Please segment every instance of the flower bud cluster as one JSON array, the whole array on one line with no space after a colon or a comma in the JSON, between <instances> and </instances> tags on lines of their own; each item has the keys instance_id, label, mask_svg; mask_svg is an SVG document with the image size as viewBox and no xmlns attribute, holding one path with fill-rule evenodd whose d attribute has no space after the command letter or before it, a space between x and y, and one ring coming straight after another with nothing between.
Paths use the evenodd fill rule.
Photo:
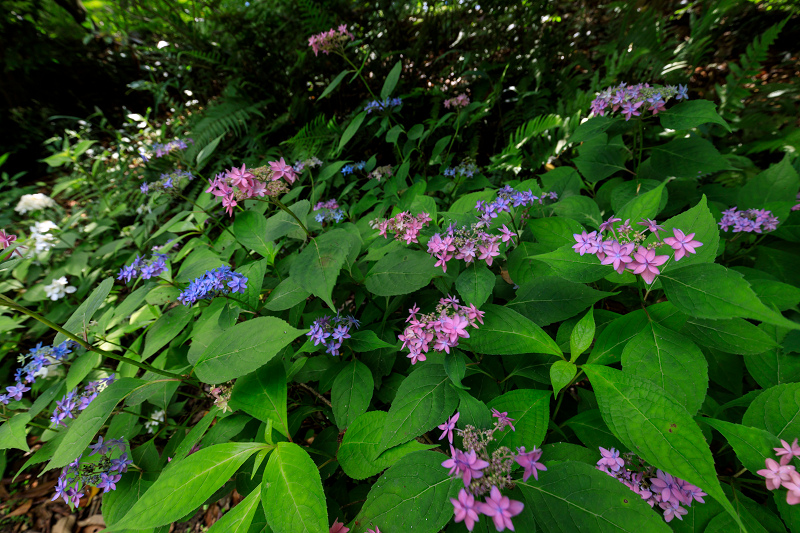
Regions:
<instances>
[{"instance_id":1,"label":"flower bud cluster","mask_svg":"<svg viewBox=\"0 0 800 533\"><path fill-rule=\"evenodd\" d=\"M613 448L607 449L600 447L601 458L597 463L597 469L613 477L622 483L648 503L652 507L658 505L662 510L665 521L669 522L676 517L680 520L689 512L683 505L690 507L693 501L704 503L703 496L707 495L698 487L688 482L645 464L643 460L631 453L625 454L620 458L620 452Z\"/></svg>"},{"instance_id":2,"label":"flower bud cluster","mask_svg":"<svg viewBox=\"0 0 800 533\"><path fill-rule=\"evenodd\" d=\"M323 162L316 157L311 157L311 158L303 160L296 161L292 168L293 168L296 173L301 173L307 168L314 168L322 165Z\"/></svg>"},{"instance_id":3,"label":"flower bud cluster","mask_svg":"<svg viewBox=\"0 0 800 533\"><path fill-rule=\"evenodd\" d=\"M314 206L313 211L318 212L315 216L315 220L320 223L327 222L332 222L337 223L345 218L345 214L343 210L339 208L338 202L334 199L330 199L330 200L319 202Z\"/></svg>"},{"instance_id":4,"label":"flower bud cluster","mask_svg":"<svg viewBox=\"0 0 800 533\"><path fill-rule=\"evenodd\" d=\"M683 85L674 86L670 85L662 87L652 87L648 84L628 85L622 82L619 86L608 88L598 94L596 99L591 103L591 112L596 116L604 116L610 107L612 112L622 109L622 114L628 122L632 116L641 116L643 110L651 111L654 116L665 109L665 104L673 97L679 100L688 98L688 88Z\"/></svg>"},{"instance_id":5,"label":"flower bud cluster","mask_svg":"<svg viewBox=\"0 0 800 533\"><path fill-rule=\"evenodd\" d=\"M0 403L7 405L11 399L18 401L22 400L22 394L31 389L25 385L34 383L37 377L47 376L49 366L66 359L67 357L78 344L70 339L56 346L43 346L41 342L29 350L29 354L20 354L17 359L20 366L14 371L15 385L6 387L6 393L0 395Z\"/></svg>"},{"instance_id":6,"label":"flower bud cluster","mask_svg":"<svg viewBox=\"0 0 800 533\"><path fill-rule=\"evenodd\" d=\"M732 233L743 232L750 232L761 233L765 231L774 231L777 227L780 221L771 211L755 209L738 210L735 206L722 212L723 217L719 223L720 228L726 232L732 227Z\"/></svg>"},{"instance_id":7,"label":"flower bud cluster","mask_svg":"<svg viewBox=\"0 0 800 533\"><path fill-rule=\"evenodd\" d=\"M78 394L76 388L68 393L60 400L56 401L56 407L50 419L54 427L60 425L66 427L65 419L71 419L75 418L75 412L85 410L97 396L103 390L115 381L115 376L113 373L110 377L90 382L84 386L84 391Z\"/></svg>"},{"instance_id":8,"label":"flower bud cluster","mask_svg":"<svg viewBox=\"0 0 800 533\"><path fill-rule=\"evenodd\" d=\"M121 478L121 474L127 472L128 466L132 464L125 452L127 445L124 439L114 439L104 442L102 437L98 437L98 443L88 446L93 450L89 456L100 453L101 457L98 462L81 464L82 454L70 464L62 469L55 488L55 494L51 501L63 498L66 503L75 507L79 506L80 500L84 495L87 487L94 486L106 493L116 489L116 484ZM122 452L119 457L112 459L111 457L116 447Z\"/></svg>"},{"instance_id":9,"label":"flower bud cluster","mask_svg":"<svg viewBox=\"0 0 800 533\"><path fill-rule=\"evenodd\" d=\"M786 500L789 505L797 505L800 501L800 473L797 472L794 465L789 464L794 457L800 457L800 445L798 445L798 439L794 439L791 445L784 440L781 440L782 447L774 448L776 457L780 457L780 463L771 458L765 460L766 468L756 472L757 474L766 478L766 486L768 490L776 490L782 488L787 489Z\"/></svg>"},{"instance_id":10,"label":"flower bud cluster","mask_svg":"<svg viewBox=\"0 0 800 533\"><path fill-rule=\"evenodd\" d=\"M376 168L366 176L370 179L373 179L379 182L384 178L393 176L393 169L391 165L380 166Z\"/></svg>"},{"instance_id":11,"label":"flower bud cluster","mask_svg":"<svg viewBox=\"0 0 800 533\"><path fill-rule=\"evenodd\" d=\"M449 167L443 171L443 176L453 177L457 176L460 177L472 178L475 172L479 172L479 169L473 160L469 158L466 158L455 167Z\"/></svg>"},{"instance_id":12,"label":"flower bud cluster","mask_svg":"<svg viewBox=\"0 0 800 533\"><path fill-rule=\"evenodd\" d=\"M153 158L159 158L163 157L175 150L184 150L188 148L187 141L191 144L194 144L193 139L187 137L186 141L179 139L167 142L166 144L157 143L153 145Z\"/></svg>"},{"instance_id":13,"label":"flower bud cluster","mask_svg":"<svg viewBox=\"0 0 800 533\"><path fill-rule=\"evenodd\" d=\"M309 45L317 56L320 51L326 54L332 52L343 52L345 44L349 41L353 41L354 37L352 33L347 30L347 25L341 25L336 29L331 29L326 32L319 33L309 38Z\"/></svg>"},{"instance_id":14,"label":"flower bud cluster","mask_svg":"<svg viewBox=\"0 0 800 533\"><path fill-rule=\"evenodd\" d=\"M500 255L500 242L507 242L517 235L504 226L501 230L502 236L493 235L483 231L480 222L471 225L469 228L465 226L460 228L450 225L444 233L436 233L428 242L428 252L437 259L435 266L441 266L446 273L447 262L454 258L469 263L478 260L484 260L489 267L493 264L493 258Z\"/></svg>"},{"instance_id":15,"label":"flower bud cluster","mask_svg":"<svg viewBox=\"0 0 800 533\"><path fill-rule=\"evenodd\" d=\"M647 284L651 284L660 273L659 267L669 259L669 255L656 255L656 249L665 245L675 250L674 258L677 262L687 255L696 253L696 248L702 246L701 242L694 240L695 233L686 234L677 228L673 228L673 236L662 239L660 233L664 229L653 220L646 219L638 223L656 236L656 241L646 246L644 242L648 236L643 230L634 230L629 220L618 226L613 226L617 222L621 222L620 218L612 217L600 225L600 231L588 233L584 231L580 234L572 234L577 243L573 249L582 256L587 253L596 255L603 265L611 265L620 275L627 270L641 277ZM604 238L605 231L611 233Z\"/></svg>"},{"instance_id":16,"label":"flower bud cluster","mask_svg":"<svg viewBox=\"0 0 800 533\"><path fill-rule=\"evenodd\" d=\"M316 319L310 326L310 331L306 334L315 345L323 344L330 355L336 356L340 355L340 349L345 339L351 338L349 332L352 327L359 328L360 324L358 320L351 316L343 316L338 314L335 316L326 315Z\"/></svg>"},{"instance_id":17,"label":"flower bud cluster","mask_svg":"<svg viewBox=\"0 0 800 533\"><path fill-rule=\"evenodd\" d=\"M423 212L416 215L412 215L408 212L404 211L389 219L376 219L370 222L372 229L379 229L379 235L388 238L387 231L394 233L396 240L403 240L407 244L418 243L418 237L421 230L432 221L431 217L426 213Z\"/></svg>"},{"instance_id":18,"label":"flower bud cluster","mask_svg":"<svg viewBox=\"0 0 800 533\"><path fill-rule=\"evenodd\" d=\"M404 342L402 348L408 348L411 352L407 355L413 366L416 362L427 360L426 354L432 347L433 351L450 353L450 349L458 346L458 338L469 338L467 327L478 328L478 323L483 324L484 312L479 310L472 303L470 306L460 305L458 299L451 296L446 299L442 298L434 313L417 316L419 309L416 305L409 310L409 317L405 320L408 324L403 333L398 335L398 339Z\"/></svg>"},{"instance_id":19,"label":"flower bud cluster","mask_svg":"<svg viewBox=\"0 0 800 533\"><path fill-rule=\"evenodd\" d=\"M364 109L369 114L373 111L392 111L394 107L400 106L402 102L401 98L390 98L388 97L380 101L375 100L368 103Z\"/></svg>"},{"instance_id":20,"label":"flower bud cluster","mask_svg":"<svg viewBox=\"0 0 800 533\"><path fill-rule=\"evenodd\" d=\"M366 161L362 160L351 165L349 164L345 165L341 170L342 175L348 175L353 173L357 170L363 170L366 166Z\"/></svg>"},{"instance_id":21,"label":"flower bud cluster","mask_svg":"<svg viewBox=\"0 0 800 533\"><path fill-rule=\"evenodd\" d=\"M126 265L121 268L119 273L117 279L128 283L135 277L140 277L145 280L158 276L167 270L166 261L168 257L166 254L155 253L151 255L150 259L146 261L137 255L131 265Z\"/></svg>"},{"instance_id":22,"label":"flower bud cluster","mask_svg":"<svg viewBox=\"0 0 800 533\"><path fill-rule=\"evenodd\" d=\"M465 94L463 93L457 96L444 100L444 107L448 109L450 108L459 109L467 107L470 103L470 98Z\"/></svg>"},{"instance_id":23,"label":"flower bud cluster","mask_svg":"<svg viewBox=\"0 0 800 533\"><path fill-rule=\"evenodd\" d=\"M241 274L234 272L228 266L223 266L206 272L202 277L194 279L185 290L181 292L177 299L181 303L186 306L190 306L200 300L207 299L212 299L219 295L229 294L230 292L241 293L245 292L248 279Z\"/></svg>"},{"instance_id":24,"label":"flower bud cluster","mask_svg":"<svg viewBox=\"0 0 800 533\"><path fill-rule=\"evenodd\" d=\"M233 216L233 209L240 202L250 198L270 196L276 196L288 190L287 186L282 182L277 181L283 178L290 184L294 183L297 176L294 168L289 166L282 157L279 161L268 162L268 165L249 170L243 164L241 168L235 167L223 173L218 174L213 180L209 180L210 187L205 191L222 199L222 204L229 216Z\"/></svg>"},{"instance_id":25,"label":"flower bud cluster","mask_svg":"<svg viewBox=\"0 0 800 533\"><path fill-rule=\"evenodd\" d=\"M145 182L140 186L140 190L143 194L147 194L151 191L163 191L169 193L176 193L184 188L184 183L192 181L195 177L188 171L179 169L169 173L163 173L157 181L149 183Z\"/></svg>"},{"instance_id":26,"label":"flower bud cluster","mask_svg":"<svg viewBox=\"0 0 800 533\"><path fill-rule=\"evenodd\" d=\"M507 185L497 191L497 198L491 202L477 201L476 208L480 213L478 227L485 227L490 225L492 219L498 217L499 213L510 212L512 207L516 208L520 207L527 208L537 203L542 206L546 199L557 200L559 196L554 192L546 192L539 196L534 195L531 190L524 192L518 191Z\"/></svg>"},{"instance_id":27,"label":"flower bud cluster","mask_svg":"<svg viewBox=\"0 0 800 533\"><path fill-rule=\"evenodd\" d=\"M207 387L208 392L214 399L214 405L216 406L224 413L232 410L229 406L229 401L230 403L233 388L232 383L228 383L228 384L216 386L211 386Z\"/></svg>"}]
</instances>

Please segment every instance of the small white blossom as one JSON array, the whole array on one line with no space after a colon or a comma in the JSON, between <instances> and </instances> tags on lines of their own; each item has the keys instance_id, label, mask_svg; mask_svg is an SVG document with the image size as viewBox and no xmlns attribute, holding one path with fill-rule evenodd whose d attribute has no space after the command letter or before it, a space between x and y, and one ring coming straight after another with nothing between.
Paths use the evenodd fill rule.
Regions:
<instances>
[{"instance_id":1,"label":"small white blossom","mask_svg":"<svg viewBox=\"0 0 800 533\"><path fill-rule=\"evenodd\" d=\"M35 253L45 252L54 247L57 243L55 236L49 233L52 229L59 230L58 226L50 220L42 222L36 222L34 226L30 227L30 235Z\"/></svg>"},{"instance_id":2,"label":"small white blossom","mask_svg":"<svg viewBox=\"0 0 800 533\"><path fill-rule=\"evenodd\" d=\"M55 301L67 295L75 292L76 288L68 285L67 277L63 276L61 278L55 279L50 284L45 286L44 290L46 294L51 300Z\"/></svg>"},{"instance_id":3,"label":"small white blossom","mask_svg":"<svg viewBox=\"0 0 800 533\"><path fill-rule=\"evenodd\" d=\"M23 215L29 211L33 211L40 210L51 207L55 207L55 203L53 199L41 193L23 195L14 210Z\"/></svg>"},{"instance_id":4,"label":"small white blossom","mask_svg":"<svg viewBox=\"0 0 800 533\"><path fill-rule=\"evenodd\" d=\"M159 410L154 412L150 416L151 419L145 422L144 425L147 430L151 435L160 424L165 422L165 410Z\"/></svg>"}]
</instances>

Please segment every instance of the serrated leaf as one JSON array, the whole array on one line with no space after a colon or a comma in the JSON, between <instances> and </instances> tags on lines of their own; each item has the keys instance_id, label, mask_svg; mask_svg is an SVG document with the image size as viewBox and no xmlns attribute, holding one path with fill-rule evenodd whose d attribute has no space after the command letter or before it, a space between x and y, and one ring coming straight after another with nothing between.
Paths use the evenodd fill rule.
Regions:
<instances>
[{"instance_id":1,"label":"serrated leaf","mask_svg":"<svg viewBox=\"0 0 800 533\"><path fill-rule=\"evenodd\" d=\"M718 124L724 127L730 132L730 127L724 119L717 113L715 104L708 100L687 100L673 106L668 110L659 114L660 121L663 127L674 130L682 130L694 128L703 124L712 123Z\"/></svg>"},{"instance_id":2,"label":"serrated leaf","mask_svg":"<svg viewBox=\"0 0 800 533\"><path fill-rule=\"evenodd\" d=\"M231 408L235 410L240 409L263 422L271 421L274 428L285 436L289 437L287 406L287 388L286 375L282 361L274 359L251 374L243 376L237 380L233 388L230 403Z\"/></svg>"},{"instance_id":3,"label":"serrated leaf","mask_svg":"<svg viewBox=\"0 0 800 533\"><path fill-rule=\"evenodd\" d=\"M332 292L340 271L344 265L353 246L357 245L355 236L343 229L336 228L310 240L307 246L293 262L290 268L290 275L299 286L322 299L331 309L335 308L331 299Z\"/></svg>"},{"instance_id":4,"label":"serrated leaf","mask_svg":"<svg viewBox=\"0 0 800 533\"><path fill-rule=\"evenodd\" d=\"M664 231L660 232L664 236L672 236L675 228L679 229L687 234L694 233L694 240L702 242L703 246L696 248L696 254L688 254L679 261L670 260L661 269L662 273L693 264L714 262L716 257L720 239L719 228L707 205L705 194L696 206L680 214L670 218L663 223ZM674 251L667 247L662 247L658 252L674 258ZM655 236L650 236L645 243L649 244L655 241Z\"/></svg>"},{"instance_id":5,"label":"serrated leaf","mask_svg":"<svg viewBox=\"0 0 800 533\"><path fill-rule=\"evenodd\" d=\"M470 338L462 341L475 352L491 355L504 355L534 353L545 353L561 356L562 352L554 340L538 326L531 321L515 311L506 307L492 304L482 306L485 313L483 320L485 324L479 325L478 330L470 330Z\"/></svg>"},{"instance_id":6,"label":"serrated leaf","mask_svg":"<svg viewBox=\"0 0 800 533\"><path fill-rule=\"evenodd\" d=\"M651 190L637 194L618 210L615 216L622 219L622 221L630 220L633 225L644 219L655 219L660 209L662 197L662 195L667 194L665 188L666 182L663 182L655 188Z\"/></svg>"},{"instance_id":7,"label":"serrated leaf","mask_svg":"<svg viewBox=\"0 0 800 533\"><path fill-rule=\"evenodd\" d=\"M791 383L774 386L766 390L751 403L744 415L742 422L745 425L765 430L779 438L789 441L800 435L800 383Z\"/></svg>"},{"instance_id":8,"label":"serrated leaf","mask_svg":"<svg viewBox=\"0 0 800 533\"><path fill-rule=\"evenodd\" d=\"M590 140L600 135L616 123L621 121L619 117L603 116L595 116L587 120L579 125L569 138L569 142L574 143L579 143Z\"/></svg>"},{"instance_id":9,"label":"serrated leaf","mask_svg":"<svg viewBox=\"0 0 800 533\"><path fill-rule=\"evenodd\" d=\"M267 219L260 213L253 211L244 211L237 213L233 226L233 231L237 239L240 243L264 257L271 257L272 242L266 238L267 234Z\"/></svg>"},{"instance_id":10,"label":"serrated leaf","mask_svg":"<svg viewBox=\"0 0 800 533\"><path fill-rule=\"evenodd\" d=\"M569 243L553 251L548 253L529 256L530 259L543 262L550 266L558 276L572 282L583 283L590 283L601 279L613 272L611 267L601 264L599 259L594 255L589 254L578 255Z\"/></svg>"},{"instance_id":11,"label":"serrated leaf","mask_svg":"<svg viewBox=\"0 0 800 533\"><path fill-rule=\"evenodd\" d=\"M550 368L550 377L554 396L557 397L559 392L570 383L577 373L577 367L569 361L560 360L553 363Z\"/></svg>"},{"instance_id":12,"label":"serrated leaf","mask_svg":"<svg viewBox=\"0 0 800 533\"><path fill-rule=\"evenodd\" d=\"M765 468L765 460L769 458L775 460L775 456L773 448L780 447L780 440L766 430L709 418L700 418L699 420L717 430L724 436L735 452L742 465L753 473Z\"/></svg>"},{"instance_id":13,"label":"serrated leaf","mask_svg":"<svg viewBox=\"0 0 800 533\"><path fill-rule=\"evenodd\" d=\"M695 178L700 174L707 174L729 168L728 162L710 142L698 137L676 139L652 149L651 166L661 174L671 177Z\"/></svg>"},{"instance_id":14,"label":"serrated leaf","mask_svg":"<svg viewBox=\"0 0 800 533\"><path fill-rule=\"evenodd\" d=\"M400 249L386 255L377 262L366 276L365 285L370 292L378 296L392 296L412 293L428 285L436 272L435 261L430 255L423 252L405 249Z\"/></svg>"},{"instance_id":15,"label":"serrated leaf","mask_svg":"<svg viewBox=\"0 0 800 533\"><path fill-rule=\"evenodd\" d=\"M576 283L557 277L550 276L544 278L538 277L520 287L516 293L516 297L506 305L530 319L538 325L543 327L553 323L571 318L603 298L618 293L599 291L580 283Z\"/></svg>"},{"instance_id":16,"label":"serrated leaf","mask_svg":"<svg viewBox=\"0 0 800 533\"><path fill-rule=\"evenodd\" d=\"M698 344L728 353L747 355L754 355L762 353L777 346L774 340L756 326L743 319L714 320L690 317L680 332Z\"/></svg>"},{"instance_id":17,"label":"serrated leaf","mask_svg":"<svg viewBox=\"0 0 800 533\"><path fill-rule=\"evenodd\" d=\"M774 164L759 174L752 178L740 189L737 204L740 209L755 208L761 209L768 202L787 202L791 204L795 203L797 191L800 186L800 179L797 172L793 167L788 156L779 163Z\"/></svg>"},{"instance_id":18,"label":"serrated leaf","mask_svg":"<svg viewBox=\"0 0 800 533\"><path fill-rule=\"evenodd\" d=\"M114 277L109 277L104 280L89 296L70 317L64 325L63 329L82 338L82 332L87 328L90 321L95 312L101 307L113 287ZM67 340L66 334L58 332L53 341L53 347Z\"/></svg>"},{"instance_id":19,"label":"serrated leaf","mask_svg":"<svg viewBox=\"0 0 800 533\"><path fill-rule=\"evenodd\" d=\"M540 446L544 439L548 427L550 392L546 390L524 389L518 389L506 393L491 400L486 406L496 409L500 412L508 412L508 416L514 420L515 432L508 428L498 435L495 435L495 447L507 446L512 450L524 445L527 449L533 449L533 446Z\"/></svg>"},{"instance_id":20,"label":"serrated leaf","mask_svg":"<svg viewBox=\"0 0 800 533\"><path fill-rule=\"evenodd\" d=\"M287 277L274 289L267 300L264 305L265 308L272 311L280 311L290 309L299 303L307 299L311 294L296 283L292 277Z\"/></svg>"},{"instance_id":21,"label":"serrated leaf","mask_svg":"<svg viewBox=\"0 0 800 533\"><path fill-rule=\"evenodd\" d=\"M637 310L619 317L608 323L596 340L587 362L590 363L603 365L620 362L625 345L648 324L648 318L644 310Z\"/></svg>"},{"instance_id":22,"label":"serrated leaf","mask_svg":"<svg viewBox=\"0 0 800 533\"><path fill-rule=\"evenodd\" d=\"M374 391L374 381L371 371L362 363L354 360L341 370L334 381L331 391L331 398L333 413L338 427L342 429L346 428L359 416L367 411Z\"/></svg>"},{"instance_id":23,"label":"serrated leaf","mask_svg":"<svg viewBox=\"0 0 800 533\"><path fill-rule=\"evenodd\" d=\"M294 217L285 211L281 210L268 218L264 236L265 242L276 241L281 237L287 235L294 238L305 239L306 235L299 223ZM296 215L299 220L305 222L311 206L309 200L304 200L293 203L288 209Z\"/></svg>"},{"instance_id":24,"label":"serrated leaf","mask_svg":"<svg viewBox=\"0 0 800 533\"><path fill-rule=\"evenodd\" d=\"M26 425L32 418L29 413L18 413L0 425L0 450L11 449L19 449L26 453L30 451L27 441Z\"/></svg>"},{"instance_id":25,"label":"serrated leaf","mask_svg":"<svg viewBox=\"0 0 800 533\"><path fill-rule=\"evenodd\" d=\"M494 274L487 268L484 262L476 262L469 266L460 274L456 280L456 288L466 304L472 304L479 308L485 303L491 294L494 288L496 279Z\"/></svg>"}]
</instances>

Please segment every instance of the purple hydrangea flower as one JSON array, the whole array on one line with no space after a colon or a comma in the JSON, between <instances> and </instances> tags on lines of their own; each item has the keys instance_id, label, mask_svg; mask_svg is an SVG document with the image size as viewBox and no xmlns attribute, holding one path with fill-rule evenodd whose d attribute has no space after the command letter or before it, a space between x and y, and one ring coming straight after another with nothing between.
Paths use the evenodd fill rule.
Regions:
<instances>
[{"instance_id":1,"label":"purple hydrangea flower","mask_svg":"<svg viewBox=\"0 0 800 533\"><path fill-rule=\"evenodd\" d=\"M478 503L478 510L483 514L492 518L497 531L501 532L507 528L514 531L514 527L511 518L521 513L524 508L524 504L522 502L511 500L507 497L502 495L497 487L493 486L489 496L484 503Z\"/></svg>"}]
</instances>

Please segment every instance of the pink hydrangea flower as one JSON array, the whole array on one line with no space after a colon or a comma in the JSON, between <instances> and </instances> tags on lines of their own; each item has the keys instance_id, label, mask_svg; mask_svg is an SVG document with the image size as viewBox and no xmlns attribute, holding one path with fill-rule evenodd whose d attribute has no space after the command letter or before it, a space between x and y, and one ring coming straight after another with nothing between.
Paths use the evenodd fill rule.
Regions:
<instances>
[{"instance_id":1,"label":"pink hydrangea flower","mask_svg":"<svg viewBox=\"0 0 800 533\"><path fill-rule=\"evenodd\" d=\"M633 255L633 261L627 266L635 274L640 274L647 284L651 284L660 272L657 267L663 265L670 257L666 255L657 256L655 250L647 249L640 245L638 249Z\"/></svg>"},{"instance_id":2,"label":"pink hydrangea flower","mask_svg":"<svg viewBox=\"0 0 800 533\"><path fill-rule=\"evenodd\" d=\"M696 254L695 248L703 245L704 243L694 240L695 233L685 234L680 230L676 228L673 228L674 237L668 237L664 238L664 243L672 247L675 251L674 259L677 261L681 259L688 254Z\"/></svg>"},{"instance_id":3,"label":"pink hydrangea flower","mask_svg":"<svg viewBox=\"0 0 800 533\"><path fill-rule=\"evenodd\" d=\"M462 488L459 493L457 499L450 498L454 508L454 521L457 523L463 521L469 532L472 531L479 518L474 496Z\"/></svg>"},{"instance_id":4,"label":"pink hydrangea flower","mask_svg":"<svg viewBox=\"0 0 800 533\"><path fill-rule=\"evenodd\" d=\"M444 431L438 440L442 440L447 435L450 444L454 443L453 442L453 431L460 416L460 412L456 412L453 416L449 418L446 422L438 426L438 428Z\"/></svg>"},{"instance_id":5,"label":"pink hydrangea flower","mask_svg":"<svg viewBox=\"0 0 800 533\"><path fill-rule=\"evenodd\" d=\"M524 508L524 504L522 502L511 500L506 496L502 495L497 487L493 486L489 496L484 503L477 504L479 512L487 516L491 517L498 532L504 531L507 528L514 532L514 528L511 518L521 513Z\"/></svg>"},{"instance_id":6,"label":"pink hydrangea flower","mask_svg":"<svg viewBox=\"0 0 800 533\"><path fill-rule=\"evenodd\" d=\"M765 461L766 468L757 471L756 473L761 476L766 478L766 487L770 490L776 490L781 487L782 483L791 481L791 473L795 471L794 467L790 465L779 464L778 462L771 458L767 458Z\"/></svg>"},{"instance_id":7,"label":"pink hydrangea flower","mask_svg":"<svg viewBox=\"0 0 800 533\"><path fill-rule=\"evenodd\" d=\"M794 457L800 457L800 445L798 445L798 439L794 439L791 445L784 440L781 440L782 447L774 448L776 455L777 456L781 457L780 463L784 465L788 464L792 459Z\"/></svg>"},{"instance_id":8,"label":"pink hydrangea flower","mask_svg":"<svg viewBox=\"0 0 800 533\"><path fill-rule=\"evenodd\" d=\"M533 450L529 452L525 452L525 446L518 448L518 454L514 457L515 462L524 468L523 481L527 481L530 476L533 475L534 479L538 481L538 470L546 471L547 469L539 460L542 454L542 450L537 449L535 445Z\"/></svg>"}]
</instances>

